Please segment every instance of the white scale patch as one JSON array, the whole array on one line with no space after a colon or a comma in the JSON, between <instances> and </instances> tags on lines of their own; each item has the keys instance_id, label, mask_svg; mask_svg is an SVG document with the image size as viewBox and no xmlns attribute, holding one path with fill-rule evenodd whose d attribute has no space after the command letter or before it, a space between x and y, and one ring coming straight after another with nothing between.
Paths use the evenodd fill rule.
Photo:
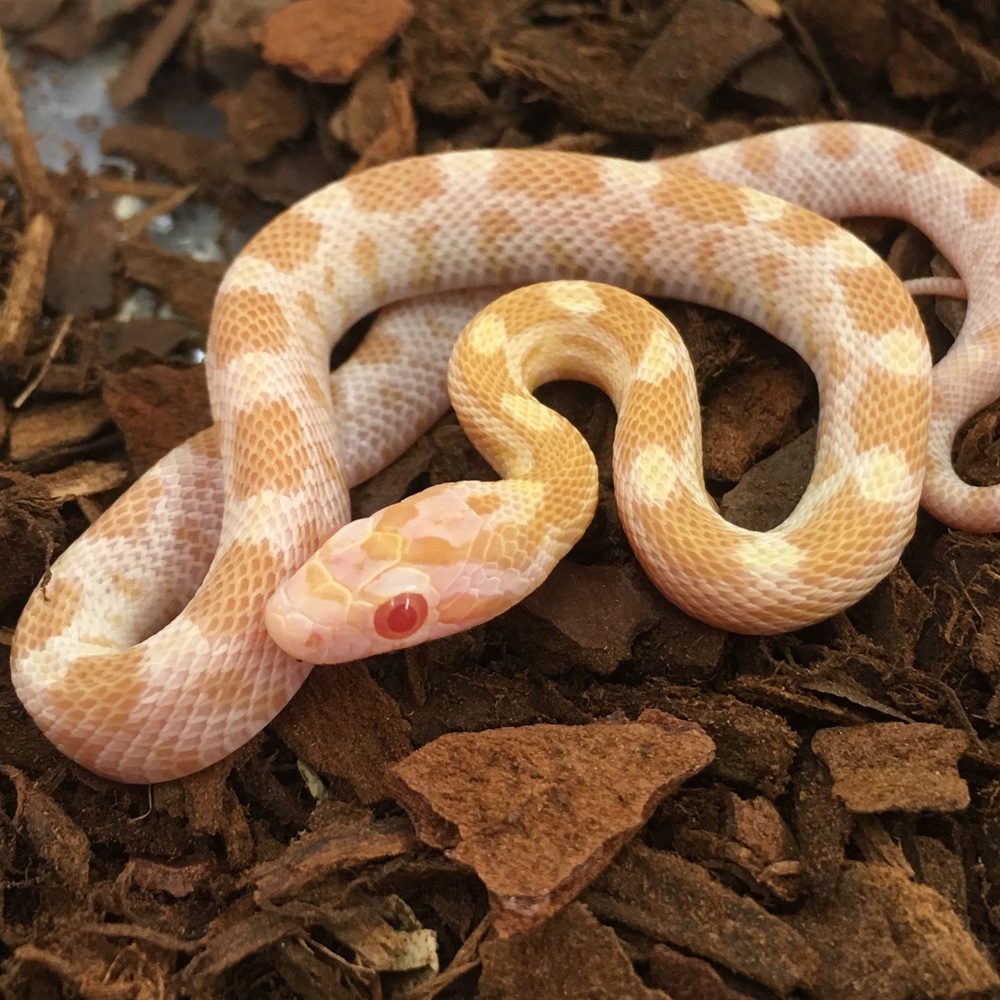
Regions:
<instances>
[{"instance_id":1,"label":"white scale patch","mask_svg":"<svg viewBox=\"0 0 1000 1000\"><path fill-rule=\"evenodd\" d=\"M780 200L750 188L745 189L746 197L744 205L749 226L777 221L788 213L790 207Z\"/></svg>"},{"instance_id":2,"label":"white scale patch","mask_svg":"<svg viewBox=\"0 0 1000 1000\"><path fill-rule=\"evenodd\" d=\"M549 301L575 316L591 317L604 311L604 303L597 291L588 284L575 282L555 282L545 286L545 291Z\"/></svg>"},{"instance_id":3,"label":"white scale patch","mask_svg":"<svg viewBox=\"0 0 1000 1000\"><path fill-rule=\"evenodd\" d=\"M501 409L519 426L529 428L533 431L543 433L560 432L563 426L563 418L553 410L543 406L533 398L505 393L501 401ZM529 467L533 465L531 448L526 445L519 447L522 443L517 441L515 447L522 462L526 461ZM511 439L507 436L506 443L511 445Z\"/></svg>"},{"instance_id":4,"label":"white scale patch","mask_svg":"<svg viewBox=\"0 0 1000 1000\"><path fill-rule=\"evenodd\" d=\"M466 331L464 335L465 345L475 353L486 356L497 354L505 350L509 340L505 322L496 310L480 314Z\"/></svg>"},{"instance_id":5,"label":"white scale patch","mask_svg":"<svg viewBox=\"0 0 1000 1000\"><path fill-rule=\"evenodd\" d=\"M671 376L680 365L684 364L689 356L674 325L664 315L661 319L660 329L652 330L635 372L635 379L654 384Z\"/></svg>"},{"instance_id":6,"label":"white scale patch","mask_svg":"<svg viewBox=\"0 0 1000 1000\"><path fill-rule=\"evenodd\" d=\"M369 586L371 596L386 599L402 593L427 593L433 590L430 577L423 571L411 566L400 566L387 571L379 578L375 584Z\"/></svg>"},{"instance_id":7,"label":"white scale patch","mask_svg":"<svg viewBox=\"0 0 1000 1000\"><path fill-rule=\"evenodd\" d=\"M272 375L276 366L286 363L292 353L285 348L274 352L247 351L232 357L227 364L215 370L223 377L240 381L239 414L246 414L258 403L285 402L289 396L284 387L276 384L276 380Z\"/></svg>"},{"instance_id":8,"label":"white scale patch","mask_svg":"<svg viewBox=\"0 0 1000 1000\"><path fill-rule=\"evenodd\" d=\"M797 570L804 559L804 553L795 545L776 534L762 533L746 539L738 546L735 553L736 557L755 573L759 573L764 576L777 574L788 575Z\"/></svg>"},{"instance_id":9,"label":"white scale patch","mask_svg":"<svg viewBox=\"0 0 1000 1000\"><path fill-rule=\"evenodd\" d=\"M649 444L639 450L631 466L630 479L638 497L648 504L660 506L668 502L680 482L683 469L682 463L675 452L660 444Z\"/></svg>"},{"instance_id":10,"label":"white scale patch","mask_svg":"<svg viewBox=\"0 0 1000 1000\"><path fill-rule=\"evenodd\" d=\"M613 197L620 197L630 203L639 198L645 199L662 181L669 172L669 161L646 163L632 161L612 160L604 164L605 179L608 190Z\"/></svg>"},{"instance_id":11,"label":"white scale patch","mask_svg":"<svg viewBox=\"0 0 1000 1000\"><path fill-rule=\"evenodd\" d=\"M874 263L882 263L881 259L865 244L859 239L846 230L836 227L831 227L832 233L824 245L833 255L839 266L848 266L869 267Z\"/></svg>"},{"instance_id":12,"label":"white scale patch","mask_svg":"<svg viewBox=\"0 0 1000 1000\"><path fill-rule=\"evenodd\" d=\"M913 331L897 328L891 332L873 340L870 345L872 360L881 367L895 374L908 377L926 375L931 365L929 346L926 337L915 335Z\"/></svg>"},{"instance_id":13,"label":"white scale patch","mask_svg":"<svg viewBox=\"0 0 1000 1000\"><path fill-rule=\"evenodd\" d=\"M486 186L486 180L498 161L497 151L487 150L473 150L460 152L440 157L438 164L445 179L444 186L453 191L461 191L468 188L470 178L474 179L476 187Z\"/></svg>"},{"instance_id":14,"label":"white scale patch","mask_svg":"<svg viewBox=\"0 0 1000 1000\"><path fill-rule=\"evenodd\" d=\"M853 471L860 490L867 501L883 504L898 503L912 492L914 476L909 464L902 453L887 447L878 447L854 458Z\"/></svg>"},{"instance_id":15,"label":"white scale patch","mask_svg":"<svg viewBox=\"0 0 1000 1000\"><path fill-rule=\"evenodd\" d=\"M257 291L276 281L281 282L282 278L281 274L270 261L254 256L244 255L237 258L226 273L220 287L220 292L247 291L245 290Z\"/></svg>"},{"instance_id":16,"label":"white scale patch","mask_svg":"<svg viewBox=\"0 0 1000 1000\"><path fill-rule=\"evenodd\" d=\"M327 231L334 229L331 219L331 214L339 214L353 211L353 204L346 188L338 184L329 184L309 195L294 206L294 210L297 214L305 216L318 223Z\"/></svg>"}]
</instances>

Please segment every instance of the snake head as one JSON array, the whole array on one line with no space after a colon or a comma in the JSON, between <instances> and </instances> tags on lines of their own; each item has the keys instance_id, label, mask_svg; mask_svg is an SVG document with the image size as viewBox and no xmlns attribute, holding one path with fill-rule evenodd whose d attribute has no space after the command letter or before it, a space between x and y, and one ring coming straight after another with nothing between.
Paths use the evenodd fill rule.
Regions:
<instances>
[{"instance_id":1,"label":"snake head","mask_svg":"<svg viewBox=\"0 0 1000 1000\"><path fill-rule=\"evenodd\" d=\"M521 576L506 569L496 553L487 519L497 503L483 501L486 490L496 484L454 483L431 488L364 519L354 520L340 529L268 600L264 623L275 642L294 657L312 663L341 663L421 643L476 625L506 610L524 595L516 585Z\"/></svg>"}]
</instances>

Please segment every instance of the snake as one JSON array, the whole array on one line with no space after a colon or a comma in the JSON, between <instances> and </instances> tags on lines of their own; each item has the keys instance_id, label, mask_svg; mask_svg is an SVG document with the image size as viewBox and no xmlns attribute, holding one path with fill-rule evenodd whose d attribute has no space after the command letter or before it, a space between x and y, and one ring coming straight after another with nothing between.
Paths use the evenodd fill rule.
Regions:
<instances>
[{"instance_id":1,"label":"snake","mask_svg":"<svg viewBox=\"0 0 1000 1000\"><path fill-rule=\"evenodd\" d=\"M991 533L1000 526L999 488L967 485L951 466L952 440L962 423L1000 394L999 194L987 180L922 142L885 127L857 123L821 123L780 130L649 163L544 149L449 151L400 160L348 176L308 195L262 228L232 261L217 291L205 353L213 423L146 472L60 556L25 605L12 641L11 674L15 691L44 734L67 756L98 775L130 783L180 778L219 761L257 734L289 702L316 663L350 661L449 634L500 614L536 587L584 530L595 506L596 465L577 432L532 396L537 385L560 377L592 381L619 408L613 470L624 528L646 572L672 603L713 625L748 634L776 633L822 620L853 604L891 571L913 531L919 504L954 529ZM674 328L642 296L680 299L724 310L755 323L800 353L816 375L820 404L814 473L795 511L771 532L749 532L722 519L702 481L698 396L687 354ZM448 406L447 388L466 431L502 479L436 485L364 519L349 520L349 489L400 455ZM932 371L926 336L910 292L877 255L834 221L867 214L902 218L925 232L959 274L916 281L910 291L963 295L968 307L956 342ZM330 351L346 330L385 305L355 356L330 376Z\"/></svg>"}]
</instances>

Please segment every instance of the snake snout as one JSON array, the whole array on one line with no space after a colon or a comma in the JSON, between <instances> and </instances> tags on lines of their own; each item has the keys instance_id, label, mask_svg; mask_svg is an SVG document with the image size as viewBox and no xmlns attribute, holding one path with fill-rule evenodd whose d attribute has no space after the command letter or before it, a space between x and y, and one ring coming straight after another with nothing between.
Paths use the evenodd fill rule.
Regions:
<instances>
[{"instance_id":1,"label":"snake snout","mask_svg":"<svg viewBox=\"0 0 1000 1000\"><path fill-rule=\"evenodd\" d=\"M265 606L265 627L275 643L291 656L308 663L325 664L342 663L362 658L371 654L370 642L345 624L330 623L321 619L326 616L309 614L308 601L303 602L301 596L294 593L295 577L278 587Z\"/></svg>"}]
</instances>

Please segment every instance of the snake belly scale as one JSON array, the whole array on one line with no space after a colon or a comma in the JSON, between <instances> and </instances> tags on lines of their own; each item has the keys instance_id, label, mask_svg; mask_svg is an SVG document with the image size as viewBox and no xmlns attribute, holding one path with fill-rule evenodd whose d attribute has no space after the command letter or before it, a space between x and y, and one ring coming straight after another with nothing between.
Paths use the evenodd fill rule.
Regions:
<instances>
[{"instance_id":1,"label":"snake belly scale","mask_svg":"<svg viewBox=\"0 0 1000 1000\"><path fill-rule=\"evenodd\" d=\"M320 631L294 598L342 588L320 546L348 518L347 487L397 455L441 409L445 348L428 351L425 386L406 374L414 365L400 331L420 326L436 346L449 343L439 312L467 317L488 297L478 289L561 279L584 279L714 306L752 320L794 347L813 368L822 391L816 469L800 506L776 533L757 535L724 526L698 483L697 407L681 352L647 307L598 286L551 285L502 300L469 328L451 369L461 416L496 467L529 484L522 515L543 518L538 457L557 424L525 396L534 383L569 372L593 379L594 357L623 415L615 480L636 501L625 522L640 559L662 588L695 614L742 631L781 630L821 618L856 600L892 567L910 534L926 468L925 503L938 517L971 530L993 531L998 524L996 490L967 487L950 467L954 429L1000 391L997 196L990 184L929 148L888 130L860 125L822 125L789 130L668 161L642 163L538 151L448 153L390 164L320 189L267 226L234 261L220 289L209 338L208 369L215 427L150 469L55 565L50 583L32 596L15 633L11 672L17 692L42 729L65 753L96 772L131 782L178 778L218 760L255 734L289 701L312 667L295 654ZM958 268L970 303L962 335L930 380L928 351L912 299L872 251L832 223L757 188L832 215L898 214L924 229ZM361 632L370 645L344 640L349 657L376 650L385 633L401 633L391 648L414 639L413 623L472 624L478 611L454 599L443 616L411 578L377 599ZM331 386L326 371L331 343L357 319L390 301L400 303L353 372ZM499 412L475 425L476 369L483 357L504 360ZM577 360L545 361L542 330L566 327L576 317ZM350 525L328 544L356 554L367 528ZM511 595L503 581L483 594L494 614ZM508 501L492 496L466 508L510 512ZM594 329L606 326L616 347L594 347ZM626 320L612 320L606 306L620 297ZM501 545L497 565L513 566L513 546ZM676 419L660 419L667 389ZM681 512L662 528L664 503ZM437 565L445 548L423 546ZM402 528L418 526L408 510Z\"/></svg>"}]
</instances>

